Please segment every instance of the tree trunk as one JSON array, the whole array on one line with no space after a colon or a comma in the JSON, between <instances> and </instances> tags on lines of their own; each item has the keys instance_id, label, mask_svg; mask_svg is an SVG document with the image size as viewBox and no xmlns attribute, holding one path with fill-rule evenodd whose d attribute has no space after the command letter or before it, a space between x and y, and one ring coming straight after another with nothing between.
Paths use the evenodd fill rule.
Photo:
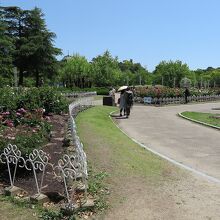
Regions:
<instances>
[{"instance_id":1,"label":"tree trunk","mask_svg":"<svg viewBox=\"0 0 220 220\"><path fill-rule=\"evenodd\" d=\"M77 78L77 87L81 88L80 87L80 80L81 79Z\"/></svg>"},{"instance_id":2,"label":"tree trunk","mask_svg":"<svg viewBox=\"0 0 220 220\"><path fill-rule=\"evenodd\" d=\"M91 88L92 86L92 82L90 80L89 83L88 87Z\"/></svg>"},{"instance_id":3,"label":"tree trunk","mask_svg":"<svg viewBox=\"0 0 220 220\"><path fill-rule=\"evenodd\" d=\"M37 68L36 73L36 87L39 87L39 72Z\"/></svg>"},{"instance_id":4,"label":"tree trunk","mask_svg":"<svg viewBox=\"0 0 220 220\"><path fill-rule=\"evenodd\" d=\"M23 70L21 67L19 70L19 80L18 84L19 86L23 86Z\"/></svg>"},{"instance_id":5,"label":"tree trunk","mask_svg":"<svg viewBox=\"0 0 220 220\"><path fill-rule=\"evenodd\" d=\"M82 88L85 88L85 79L86 78L82 77Z\"/></svg>"}]
</instances>

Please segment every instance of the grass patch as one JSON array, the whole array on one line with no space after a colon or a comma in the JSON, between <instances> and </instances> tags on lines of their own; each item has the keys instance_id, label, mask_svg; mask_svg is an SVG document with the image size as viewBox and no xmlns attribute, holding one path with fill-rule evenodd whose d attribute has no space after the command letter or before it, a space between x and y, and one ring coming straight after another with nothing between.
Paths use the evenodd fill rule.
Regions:
<instances>
[{"instance_id":1,"label":"grass patch","mask_svg":"<svg viewBox=\"0 0 220 220\"><path fill-rule=\"evenodd\" d=\"M175 181L176 175L179 170L169 163L141 147L134 142L118 129L109 117L110 112L118 109L114 107L104 106L97 106L80 113L76 119L77 127L80 138L84 145L84 148L87 154L87 158L89 162L89 169L92 169L95 175L89 173L89 191L96 194L98 198L97 201L98 203L95 212L106 209L108 206L115 207L129 199L130 194L133 192L138 193L135 189L139 184L141 188L147 187L152 188L159 186L164 183L165 180ZM103 191L103 195L99 193Z\"/></svg>"},{"instance_id":2,"label":"grass patch","mask_svg":"<svg viewBox=\"0 0 220 220\"><path fill-rule=\"evenodd\" d=\"M29 201L20 198L18 199L14 197L8 196L0 196L0 219L3 220L9 220L7 219L14 220L33 220L37 219L46 220L76 220L75 216L67 216L62 213L59 209L54 207L52 208L44 208L43 206L35 204L31 204Z\"/></svg>"},{"instance_id":3,"label":"grass patch","mask_svg":"<svg viewBox=\"0 0 220 220\"><path fill-rule=\"evenodd\" d=\"M24 201L18 201L11 197L0 196L0 219L3 220L13 219L14 220L26 220L32 219L34 220L39 218L37 218L38 214L38 211L36 210L30 209L30 204L28 209L28 203Z\"/></svg>"},{"instance_id":4,"label":"grass patch","mask_svg":"<svg viewBox=\"0 0 220 220\"><path fill-rule=\"evenodd\" d=\"M199 112L184 112L180 114L182 114L182 115L194 120L195 120L206 123L212 125L216 126L220 128L220 119L218 118L213 118L213 116L220 116L220 114L203 113Z\"/></svg>"},{"instance_id":5,"label":"grass patch","mask_svg":"<svg viewBox=\"0 0 220 220\"><path fill-rule=\"evenodd\" d=\"M101 212L108 208L108 205L106 200L106 196L108 193L108 188L106 188L104 183L105 179L108 175L106 172L102 172L96 173L90 166L89 172L88 191L95 199L95 209L100 212Z\"/></svg>"},{"instance_id":6,"label":"grass patch","mask_svg":"<svg viewBox=\"0 0 220 220\"><path fill-rule=\"evenodd\" d=\"M96 100L102 100L103 99L103 95L96 95L98 96L94 96L93 99Z\"/></svg>"},{"instance_id":7,"label":"grass patch","mask_svg":"<svg viewBox=\"0 0 220 220\"><path fill-rule=\"evenodd\" d=\"M78 131L81 139L85 146L85 148L88 153L88 157L91 157L93 165L96 167L104 163L108 163L106 169L111 168L111 174L118 176L138 175L146 177L156 177L160 176L163 170L164 161L163 160L142 148L131 140L125 135L114 125L109 117L109 113L117 108L109 107L97 106L79 114L76 121L78 126Z\"/></svg>"}]
</instances>

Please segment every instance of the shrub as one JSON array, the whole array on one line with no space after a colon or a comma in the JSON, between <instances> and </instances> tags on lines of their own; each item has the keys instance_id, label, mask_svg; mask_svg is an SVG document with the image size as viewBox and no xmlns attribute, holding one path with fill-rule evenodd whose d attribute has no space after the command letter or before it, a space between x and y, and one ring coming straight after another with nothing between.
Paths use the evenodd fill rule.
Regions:
<instances>
[{"instance_id":1,"label":"shrub","mask_svg":"<svg viewBox=\"0 0 220 220\"><path fill-rule=\"evenodd\" d=\"M33 149L41 147L48 139L50 130L51 130L51 126L50 125L46 123L47 124L42 124L42 126L39 130L35 130L34 128L30 129L30 128L20 133L16 134L13 131L6 135L1 135L5 137L1 137L0 140L0 152L2 152L5 147L10 143L11 144L15 144L21 151L23 155L29 154ZM6 129L5 132L7 132Z\"/></svg>"},{"instance_id":2,"label":"shrub","mask_svg":"<svg viewBox=\"0 0 220 220\"><path fill-rule=\"evenodd\" d=\"M7 87L1 88L0 91L0 107L1 105L2 109L7 110L15 109L17 108L17 104L19 97L18 93L12 88L8 86Z\"/></svg>"},{"instance_id":3,"label":"shrub","mask_svg":"<svg viewBox=\"0 0 220 220\"><path fill-rule=\"evenodd\" d=\"M45 109L46 113L57 113L66 112L67 110L67 100L62 96L60 92L55 89L51 87L31 88L17 88L19 89L9 87L5 87L0 89L0 106L3 106L3 109L11 111L12 110L16 110L20 108L24 108L28 110L32 110L41 108Z\"/></svg>"},{"instance_id":4,"label":"shrub","mask_svg":"<svg viewBox=\"0 0 220 220\"><path fill-rule=\"evenodd\" d=\"M67 111L67 102L65 98L61 95L61 93L50 87L43 87L39 89L39 95L41 102L39 107L40 107L44 108L47 113L51 112L56 113L60 113L64 111Z\"/></svg>"},{"instance_id":5,"label":"shrub","mask_svg":"<svg viewBox=\"0 0 220 220\"><path fill-rule=\"evenodd\" d=\"M16 111L4 112L0 113L0 152L4 148L10 143L12 144L16 144L22 152L22 154L30 153L35 147L37 148L41 146L48 138L51 130L51 125L47 122L48 116L43 117L43 109L37 109L33 112L29 112L22 108Z\"/></svg>"},{"instance_id":6,"label":"shrub","mask_svg":"<svg viewBox=\"0 0 220 220\"><path fill-rule=\"evenodd\" d=\"M135 95L139 97L142 97L149 96L153 98L155 97L159 98L170 97L177 97L184 96L184 90L186 89L176 88L172 88L160 86L154 86L156 87L150 86L139 86L135 87ZM193 95L197 96L204 95L220 94L220 91L217 89L203 89L191 88L190 90L190 94Z\"/></svg>"}]
</instances>

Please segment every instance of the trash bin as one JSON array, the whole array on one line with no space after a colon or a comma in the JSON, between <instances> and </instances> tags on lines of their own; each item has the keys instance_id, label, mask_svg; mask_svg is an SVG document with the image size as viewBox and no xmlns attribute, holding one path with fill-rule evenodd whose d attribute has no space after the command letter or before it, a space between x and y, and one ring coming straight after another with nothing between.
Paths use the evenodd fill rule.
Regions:
<instances>
[{"instance_id":1,"label":"trash bin","mask_svg":"<svg viewBox=\"0 0 220 220\"><path fill-rule=\"evenodd\" d=\"M103 105L112 106L113 106L113 98L110 96L104 96L103 99Z\"/></svg>"}]
</instances>

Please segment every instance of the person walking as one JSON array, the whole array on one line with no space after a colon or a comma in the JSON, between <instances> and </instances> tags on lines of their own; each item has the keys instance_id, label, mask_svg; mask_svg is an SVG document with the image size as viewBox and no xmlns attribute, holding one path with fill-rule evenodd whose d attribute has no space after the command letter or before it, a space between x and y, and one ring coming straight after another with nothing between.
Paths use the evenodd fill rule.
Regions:
<instances>
[{"instance_id":1,"label":"person walking","mask_svg":"<svg viewBox=\"0 0 220 220\"><path fill-rule=\"evenodd\" d=\"M113 88L111 88L109 92L109 96L113 97L112 98L112 105L115 106L115 94L116 90Z\"/></svg>"},{"instance_id":2,"label":"person walking","mask_svg":"<svg viewBox=\"0 0 220 220\"><path fill-rule=\"evenodd\" d=\"M129 118L130 114L130 111L133 104L133 96L134 96L132 91L131 91L129 87L126 89L124 96L125 98L125 104L126 114L126 118Z\"/></svg>"},{"instance_id":3,"label":"person walking","mask_svg":"<svg viewBox=\"0 0 220 220\"><path fill-rule=\"evenodd\" d=\"M185 104L189 103L188 102L188 96L190 96L190 93L188 88L186 86L184 93L185 100Z\"/></svg>"},{"instance_id":4,"label":"person walking","mask_svg":"<svg viewBox=\"0 0 220 220\"><path fill-rule=\"evenodd\" d=\"M120 109L120 116L122 116L122 112L124 111L124 115L126 115L126 111L125 100L125 90L123 90L122 92L121 90L120 97L119 107Z\"/></svg>"}]
</instances>

